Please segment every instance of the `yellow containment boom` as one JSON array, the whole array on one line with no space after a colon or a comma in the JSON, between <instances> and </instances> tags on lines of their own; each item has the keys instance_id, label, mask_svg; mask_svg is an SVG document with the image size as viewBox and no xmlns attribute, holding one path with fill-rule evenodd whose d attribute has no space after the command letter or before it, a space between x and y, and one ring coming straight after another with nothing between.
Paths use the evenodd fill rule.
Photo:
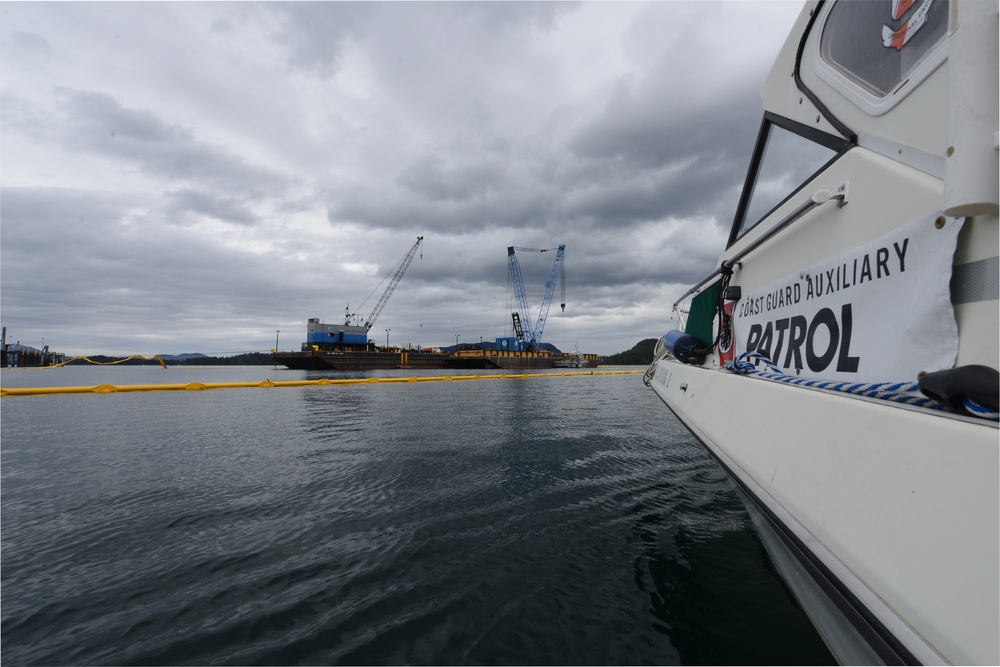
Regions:
<instances>
[{"instance_id":1,"label":"yellow containment boom","mask_svg":"<svg viewBox=\"0 0 1000 667\"><path fill-rule=\"evenodd\" d=\"M527 379L550 377L576 377L606 375L638 374L645 370L631 370L615 371L584 371L553 373L498 374L443 376L378 377L365 378L274 381L268 379L258 382L232 382L169 384L113 385L50 387L34 387L0 388L0 397L64 394L82 394L89 393L98 394L161 391L198 391L215 389L293 387L370 384L484 380Z\"/></svg>"},{"instance_id":2,"label":"yellow containment boom","mask_svg":"<svg viewBox=\"0 0 1000 667\"><path fill-rule=\"evenodd\" d=\"M140 359L150 361L154 359L158 360L163 368L168 367L160 354L156 354L151 357L146 357L142 355L135 355L109 362L101 362L92 360L85 356L80 356L49 366L44 366L39 368L55 368L67 365L75 361L81 360L91 364L104 366L121 364L134 359Z\"/></svg>"}]
</instances>

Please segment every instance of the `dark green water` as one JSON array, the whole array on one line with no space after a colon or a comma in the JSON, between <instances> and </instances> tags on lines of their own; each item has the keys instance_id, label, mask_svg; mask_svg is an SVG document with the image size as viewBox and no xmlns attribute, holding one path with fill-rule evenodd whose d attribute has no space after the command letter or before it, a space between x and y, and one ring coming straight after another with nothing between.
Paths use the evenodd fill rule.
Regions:
<instances>
[{"instance_id":1,"label":"dark green water","mask_svg":"<svg viewBox=\"0 0 1000 667\"><path fill-rule=\"evenodd\" d=\"M729 480L635 374L510 380L3 398L0 407L0 526L2 664L804 664L834 661L772 567ZM49 371L3 370L4 386L286 380L308 376L302 372L261 369L66 368Z\"/></svg>"}]
</instances>

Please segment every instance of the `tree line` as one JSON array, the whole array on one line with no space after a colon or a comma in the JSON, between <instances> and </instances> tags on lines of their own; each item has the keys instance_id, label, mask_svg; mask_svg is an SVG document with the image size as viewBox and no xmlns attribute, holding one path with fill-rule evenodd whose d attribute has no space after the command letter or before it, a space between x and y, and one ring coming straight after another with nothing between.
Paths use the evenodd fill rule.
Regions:
<instances>
[{"instance_id":1,"label":"tree line","mask_svg":"<svg viewBox=\"0 0 1000 667\"><path fill-rule=\"evenodd\" d=\"M642 340L629 350L608 356L602 358L602 365L647 365L651 363L653 359L655 346L658 340L654 338Z\"/></svg>"},{"instance_id":2,"label":"tree line","mask_svg":"<svg viewBox=\"0 0 1000 667\"><path fill-rule=\"evenodd\" d=\"M168 366L236 366L273 365L275 362L270 352L249 352L228 356L205 356L201 355L183 356L163 355L164 361ZM648 365L652 360L657 339L651 338L639 342L629 350L601 358L602 365ZM118 356L96 355L87 355L92 362L105 363L120 362L120 365L159 365L159 360L154 357L148 360ZM89 363L83 359L71 361L69 365L86 365Z\"/></svg>"}]
</instances>

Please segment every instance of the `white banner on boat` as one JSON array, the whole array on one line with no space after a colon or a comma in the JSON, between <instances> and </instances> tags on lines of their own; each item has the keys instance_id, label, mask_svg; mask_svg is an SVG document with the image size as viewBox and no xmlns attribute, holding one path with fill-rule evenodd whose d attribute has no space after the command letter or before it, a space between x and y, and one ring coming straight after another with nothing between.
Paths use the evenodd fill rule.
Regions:
<instances>
[{"instance_id":1,"label":"white banner on boat","mask_svg":"<svg viewBox=\"0 0 1000 667\"><path fill-rule=\"evenodd\" d=\"M918 373L953 367L958 352L958 332L950 297L950 283L954 253L963 220L931 214L815 266L807 268L768 287L744 296L735 306L732 320L737 354L751 350L765 355L786 373L803 377L859 382L916 381Z\"/></svg>"}]
</instances>

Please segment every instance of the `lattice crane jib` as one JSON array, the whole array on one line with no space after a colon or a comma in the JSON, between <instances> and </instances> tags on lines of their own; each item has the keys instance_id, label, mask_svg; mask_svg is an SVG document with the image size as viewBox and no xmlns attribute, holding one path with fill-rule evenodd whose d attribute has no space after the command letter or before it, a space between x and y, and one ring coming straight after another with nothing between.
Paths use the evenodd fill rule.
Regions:
<instances>
[{"instance_id":1,"label":"lattice crane jib","mask_svg":"<svg viewBox=\"0 0 1000 667\"><path fill-rule=\"evenodd\" d=\"M537 249L508 247L508 258L509 274L517 303L517 311L512 313L515 335L530 348L536 348L540 343L557 284L564 283L564 267L565 245L561 243L556 250L556 257L551 270L537 320L532 328L531 324L532 320L527 303L527 298L519 263L515 253L517 249L535 252L547 252L552 249ZM565 291L563 286L561 308L565 312Z\"/></svg>"},{"instance_id":2,"label":"lattice crane jib","mask_svg":"<svg viewBox=\"0 0 1000 667\"><path fill-rule=\"evenodd\" d=\"M565 245L561 243L558 247L555 260L548 280L546 283L546 290L539 313L539 316L533 331L533 344L540 344L544 328L555 291L556 285L561 275L560 270L563 263L565 252ZM563 294L563 301L562 306L565 310L565 298Z\"/></svg>"},{"instance_id":3,"label":"lattice crane jib","mask_svg":"<svg viewBox=\"0 0 1000 667\"><path fill-rule=\"evenodd\" d=\"M519 264L514 247L508 247L508 270L516 301L516 311L512 313L512 321L515 334L520 341L525 341L526 333L523 328L524 324L530 325L531 319L527 303L527 299Z\"/></svg>"},{"instance_id":4,"label":"lattice crane jib","mask_svg":"<svg viewBox=\"0 0 1000 667\"><path fill-rule=\"evenodd\" d=\"M420 236L401 261L398 266L388 286L381 296L378 302L366 320L364 326L370 330L387 303L393 292L413 260L424 237Z\"/></svg>"}]
</instances>

